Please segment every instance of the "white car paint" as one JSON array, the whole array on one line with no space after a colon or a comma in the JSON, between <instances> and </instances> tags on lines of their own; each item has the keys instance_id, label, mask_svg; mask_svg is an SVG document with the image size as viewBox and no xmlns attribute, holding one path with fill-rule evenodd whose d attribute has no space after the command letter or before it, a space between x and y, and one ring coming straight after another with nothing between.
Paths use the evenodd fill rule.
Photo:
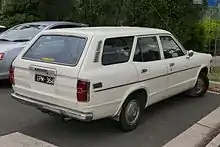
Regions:
<instances>
[{"instance_id":1,"label":"white car paint","mask_svg":"<svg viewBox=\"0 0 220 147\"><path fill-rule=\"evenodd\" d=\"M92 120L108 117L115 117L120 111L122 105L127 97L133 92L139 89L145 89L147 93L147 100L146 107L152 104L194 87L199 73L204 67L209 69L210 65L211 55L199 53L195 52L193 57L189 58L184 49L171 33L163 30L158 29L131 27L93 27L89 28L80 28L53 30L45 31L34 39L18 56L13 63L15 70L15 85L13 85L14 92L13 97L19 100L24 101L41 106L46 109L59 113L63 111L74 113L73 117L84 121L87 114L92 115ZM74 67L27 60L22 58L25 53L41 35L63 35L85 37L87 38L87 42L78 64ZM134 40L132 50L128 62L113 65L103 66L101 62L104 42L107 38L122 37L125 36L134 36ZM140 36L144 37L151 36L156 36L159 45L161 56L161 60L141 63L133 61L137 40ZM167 35L173 37L185 54L184 56L169 59L165 59L163 53L159 38L162 35ZM54 86L38 83L34 81L34 76L37 72L29 69L33 67L39 67L43 69L53 69L55 72L55 84ZM77 85L77 80L80 79L85 80L90 82L90 100L87 102L78 102L76 97ZM102 87L98 88L93 88L94 84L100 82L102 83ZM143 74L141 69L147 69L147 72ZM169 67L170 63L175 63L175 66Z\"/></svg>"}]
</instances>

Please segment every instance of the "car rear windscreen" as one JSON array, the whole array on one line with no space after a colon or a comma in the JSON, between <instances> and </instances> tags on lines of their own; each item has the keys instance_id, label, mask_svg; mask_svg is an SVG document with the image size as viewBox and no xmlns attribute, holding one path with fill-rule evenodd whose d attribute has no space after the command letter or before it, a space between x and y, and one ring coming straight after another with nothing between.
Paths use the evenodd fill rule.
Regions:
<instances>
[{"instance_id":1,"label":"car rear windscreen","mask_svg":"<svg viewBox=\"0 0 220 147\"><path fill-rule=\"evenodd\" d=\"M79 37L73 36L67 36L55 35L51 36L45 35L46 36L41 36L30 48L25 54L23 57L25 59L33 60L37 61L46 62L57 64L61 64L66 65L75 66L80 58L86 44L86 38Z\"/></svg>"}]
</instances>

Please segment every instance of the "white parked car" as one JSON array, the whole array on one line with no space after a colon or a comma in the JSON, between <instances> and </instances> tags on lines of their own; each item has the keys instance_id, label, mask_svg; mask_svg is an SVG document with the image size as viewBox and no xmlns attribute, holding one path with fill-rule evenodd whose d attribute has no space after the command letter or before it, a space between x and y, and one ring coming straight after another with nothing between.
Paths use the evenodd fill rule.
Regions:
<instances>
[{"instance_id":1,"label":"white parked car","mask_svg":"<svg viewBox=\"0 0 220 147\"><path fill-rule=\"evenodd\" d=\"M15 60L10 70L10 78L13 85L14 92L12 97L26 104L31 105L47 113L56 113L66 118L72 118L84 121L90 121L108 117L113 118L118 121L121 126L126 132L135 129L140 119L143 110L150 105L175 95L186 91L187 94L194 97L199 97L205 94L209 85L209 81L207 77L210 67L211 55L190 51L186 51L174 36L169 32L164 30L148 28L128 27L87 27L85 28L62 29L56 30L48 30L34 38L28 47L26 47Z\"/></svg>"}]
</instances>

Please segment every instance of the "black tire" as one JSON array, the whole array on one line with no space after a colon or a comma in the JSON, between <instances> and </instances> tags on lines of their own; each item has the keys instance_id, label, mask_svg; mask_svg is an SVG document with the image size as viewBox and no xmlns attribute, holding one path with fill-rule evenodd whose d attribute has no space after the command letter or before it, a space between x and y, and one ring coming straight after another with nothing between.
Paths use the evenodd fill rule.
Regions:
<instances>
[{"instance_id":1,"label":"black tire","mask_svg":"<svg viewBox=\"0 0 220 147\"><path fill-rule=\"evenodd\" d=\"M119 119L119 124L121 129L126 132L132 131L132 130L136 129L137 125L138 126L142 112L143 112L143 108L141 104L141 100L140 99L135 97L136 96L130 96L124 103L122 107ZM139 111L138 109L139 112L135 118L136 118L134 123L130 123L127 121L126 112L130 103L134 103L132 102L137 103L138 107Z\"/></svg>"},{"instance_id":2,"label":"black tire","mask_svg":"<svg viewBox=\"0 0 220 147\"><path fill-rule=\"evenodd\" d=\"M203 73L200 73L198 78L197 81L196 85L191 90L187 91L187 95L193 97L201 97L205 95L209 87L209 80L207 74ZM202 89L198 90L198 84L200 80L200 83L202 80L203 84Z\"/></svg>"}]
</instances>

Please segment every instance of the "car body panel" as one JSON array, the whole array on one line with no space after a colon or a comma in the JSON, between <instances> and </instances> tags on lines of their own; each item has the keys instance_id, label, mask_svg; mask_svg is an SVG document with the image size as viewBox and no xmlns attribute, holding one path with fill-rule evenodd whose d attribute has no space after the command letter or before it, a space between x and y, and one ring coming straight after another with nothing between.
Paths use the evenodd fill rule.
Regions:
<instances>
[{"instance_id":1,"label":"car body panel","mask_svg":"<svg viewBox=\"0 0 220 147\"><path fill-rule=\"evenodd\" d=\"M8 74L9 74L8 72L11 65L13 61L20 52L24 47L27 44L25 43L17 43L7 42L1 43L0 41L0 53L4 53L4 59L2 60L0 60L0 80L4 79L8 79Z\"/></svg>"}]
</instances>

